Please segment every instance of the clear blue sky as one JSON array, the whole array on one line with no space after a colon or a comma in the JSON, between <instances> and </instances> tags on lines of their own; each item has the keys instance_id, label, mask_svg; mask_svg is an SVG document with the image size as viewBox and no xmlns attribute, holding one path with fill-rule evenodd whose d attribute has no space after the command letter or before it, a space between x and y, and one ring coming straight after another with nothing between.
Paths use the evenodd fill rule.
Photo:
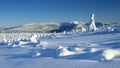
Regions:
<instances>
[{"instance_id":1,"label":"clear blue sky","mask_svg":"<svg viewBox=\"0 0 120 68\"><path fill-rule=\"evenodd\" d=\"M88 22L89 20L90 14L93 13L95 14L95 17L96 21L116 22L120 22L120 0L0 0L0 27L3 27L16 25L20 25L22 24L36 22L34 23L47 22L55 22L72 21L76 20L81 21Z\"/></svg>"}]
</instances>

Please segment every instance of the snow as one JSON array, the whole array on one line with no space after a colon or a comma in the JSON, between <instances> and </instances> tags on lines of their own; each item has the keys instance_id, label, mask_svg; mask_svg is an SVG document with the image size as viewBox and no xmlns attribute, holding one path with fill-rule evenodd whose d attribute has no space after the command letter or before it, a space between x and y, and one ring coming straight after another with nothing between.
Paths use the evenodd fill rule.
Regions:
<instances>
[{"instance_id":1,"label":"snow","mask_svg":"<svg viewBox=\"0 0 120 68\"><path fill-rule=\"evenodd\" d=\"M65 48L61 46L59 46L57 50L57 52L58 56L62 57L60 56L64 57L62 56L67 56L75 54L74 52L70 51Z\"/></svg>"},{"instance_id":2,"label":"snow","mask_svg":"<svg viewBox=\"0 0 120 68\"><path fill-rule=\"evenodd\" d=\"M107 49L103 51L102 55L105 59L106 60L110 60L114 59L114 58L119 56L120 58L120 49Z\"/></svg>"},{"instance_id":3,"label":"snow","mask_svg":"<svg viewBox=\"0 0 120 68\"><path fill-rule=\"evenodd\" d=\"M36 52L32 57L38 57L42 54L40 52Z\"/></svg>"},{"instance_id":4,"label":"snow","mask_svg":"<svg viewBox=\"0 0 120 68\"><path fill-rule=\"evenodd\" d=\"M118 68L120 67L119 62L120 64L120 31L111 30L105 31L107 30L101 30L103 31L98 31L82 32L78 31L77 33L76 31L68 32L64 31L60 33L55 32L53 33L0 33L0 68Z\"/></svg>"},{"instance_id":5,"label":"snow","mask_svg":"<svg viewBox=\"0 0 120 68\"><path fill-rule=\"evenodd\" d=\"M36 34L34 35L30 38L31 43L32 42L37 43L38 42L37 39L37 35Z\"/></svg>"},{"instance_id":6,"label":"snow","mask_svg":"<svg viewBox=\"0 0 120 68\"><path fill-rule=\"evenodd\" d=\"M20 45L25 45L29 43L29 42L20 41L19 44Z\"/></svg>"},{"instance_id":7,"label":"snow","mask_svg":"<svg viewBox=\"0 0 120 68\"><path fill-rule=\"evenodd\" d=\"M74 21L71 23L75 24L79 24L79 21Z\"/></svg>"},{"instance_id":8,"label":"snow","mask_svg":"<svg viewBox=\"0 0 120 68\"><path fill-rule=\"evenodd\" d=\"M98 29L95 24L94 15L93 13L91 16L89 29L90 31L94 30L92 31L97 31Z\"/></svg>"}]
</instances>

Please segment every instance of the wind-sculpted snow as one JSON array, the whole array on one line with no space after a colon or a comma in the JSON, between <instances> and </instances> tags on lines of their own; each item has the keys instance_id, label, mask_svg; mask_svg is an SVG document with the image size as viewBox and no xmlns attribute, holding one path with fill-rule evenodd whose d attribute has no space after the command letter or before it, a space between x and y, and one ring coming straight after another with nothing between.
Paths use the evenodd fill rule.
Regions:
<instances>
[{"instance_id":1,"label":"wind-sculpted snow","mask_svg":"<svg viewBox=\"0 0 120 68\"><path fill-rule=\"evenodd\" d=\"M29 68L33 68L35 65L35 68L39 68L42 67L49 68L41 65L46 65L44 64L45 62L47 66L48 65L52 63L58 66L60 62L61 63L65 63L63 64L67 66L66 67L72 68L73 67L72 64L77 63L75 64L81 63L81 64L85 62L90 64L91 63L95 63L99 62L101 65L101 62L106 62L104 63L113 62L118 63L120 62L119 58L120 60L120 32L118 31L100 31L96 32L88 32L84 33L80 32L71 32L53 33L1 33L0 36L0 66L3 68L13 68L11 67L18 68L25 68L30 66L23 67L25 66L23 65L30 64L31 67ZM15 67L16 63L17 64L22 66L19 66ZM50 68L60 68L58 67L51 67L50 65ZM4 64L7 64L10 67L5 66ZM79 64L76 68L80 68ZM66 63L67 61L72 62L70 63ZM84 68L88 68L89 66L87 67L81 67ZM32 64L35 62L37 64ZM107 67L103 66L105 67L103 68L109 68ZM117 68L119 67L114 67ZM5 63L3 64L1 63ZM64 66L63 68L65 68ZM112 67L112 64L111 65ZM36 67L37 66L39 67Z\"/></svg>"},{"instance_id":2,"label":"wind-sculpted snow","mask_svg":"<svg viewBox=\"0 0 120 68\"><path fill-rule=\"evenodd\" d=\"M107 49L103 51L102 56L103 56L105 60L110 60L115 58L116 57L120 57L120 49Z\"/></svg>"}]
</instances>

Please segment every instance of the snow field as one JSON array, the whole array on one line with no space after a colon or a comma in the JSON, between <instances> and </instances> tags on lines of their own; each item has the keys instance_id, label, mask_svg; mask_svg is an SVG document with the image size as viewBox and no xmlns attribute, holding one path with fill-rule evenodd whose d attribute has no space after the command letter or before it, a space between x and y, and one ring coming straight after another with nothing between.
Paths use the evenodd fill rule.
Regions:
<instances>
[{"instance_id":1,"label":"snow field","mask_svg":"<svg viewBox=\"0 0 120 68\"><path fill-rule=\"evenodd\" d=\"M83 35L83 32L80 37L80 33L67 33L67 34L63 32L64 33L1 33L0 40L0 46L5 47L18 48L22 48L30 50L31 51L26 53L27 55L28 53L30 57L50 57L57 58L62 57L60 58L68 57L68 59L77 59L82 60L80 59L92 60L103 61L114 60L115 58L119 58L120 54L119 52L120 50L119 48L115 49L111 49L111 46L107 46L107 47L102 45L105 44L109 44L111 45L110 42L109 42L104 43L103 41L110 39L111 39L110 36L113 38L111 33L106 36L107 35L101 35L100 37L104 38L105 36L109 38L103 39L98 39L96 38L100 36L90 35L92 36ZM119 36L119 32L116 36L118 36L119 37L114 37L116 38L120 37ZM89 35L91 34L89 33L84 33ZM99 43L98 42L103 42L103 44ZM96 41L95 43L96 39L98 40L97 42ZM113 43L116 42L115 40ZM93 33L92 31L91 35ZM96 33L95 33L96 35L98 34ZM91 38L91 40L88 39ZM115 45L118 46L120 45ZM31 50L32 48L32 52Z\"/></svg>"}]
</instances>

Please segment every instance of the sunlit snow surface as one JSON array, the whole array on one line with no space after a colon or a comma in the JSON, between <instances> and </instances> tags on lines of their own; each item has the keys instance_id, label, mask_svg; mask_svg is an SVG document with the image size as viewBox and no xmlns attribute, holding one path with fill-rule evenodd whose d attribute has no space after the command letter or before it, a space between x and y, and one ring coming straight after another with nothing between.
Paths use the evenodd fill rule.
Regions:
<instances>
[{"instance_id":1,"label":"sunlit snow surface","mask_svg":"<svg viewBox=\"0 0 120 68\"><path fill-rule=\"evenodd\" d=\"M73 32L65 33L47 33L49 34L43 33L0 33L0 68L119 68L120 66L120 33L118 30L117 32L113 31L103 31L99 32L89 32L83 33L79 32L71 33Z\"/></svg>"}]
</instances>

